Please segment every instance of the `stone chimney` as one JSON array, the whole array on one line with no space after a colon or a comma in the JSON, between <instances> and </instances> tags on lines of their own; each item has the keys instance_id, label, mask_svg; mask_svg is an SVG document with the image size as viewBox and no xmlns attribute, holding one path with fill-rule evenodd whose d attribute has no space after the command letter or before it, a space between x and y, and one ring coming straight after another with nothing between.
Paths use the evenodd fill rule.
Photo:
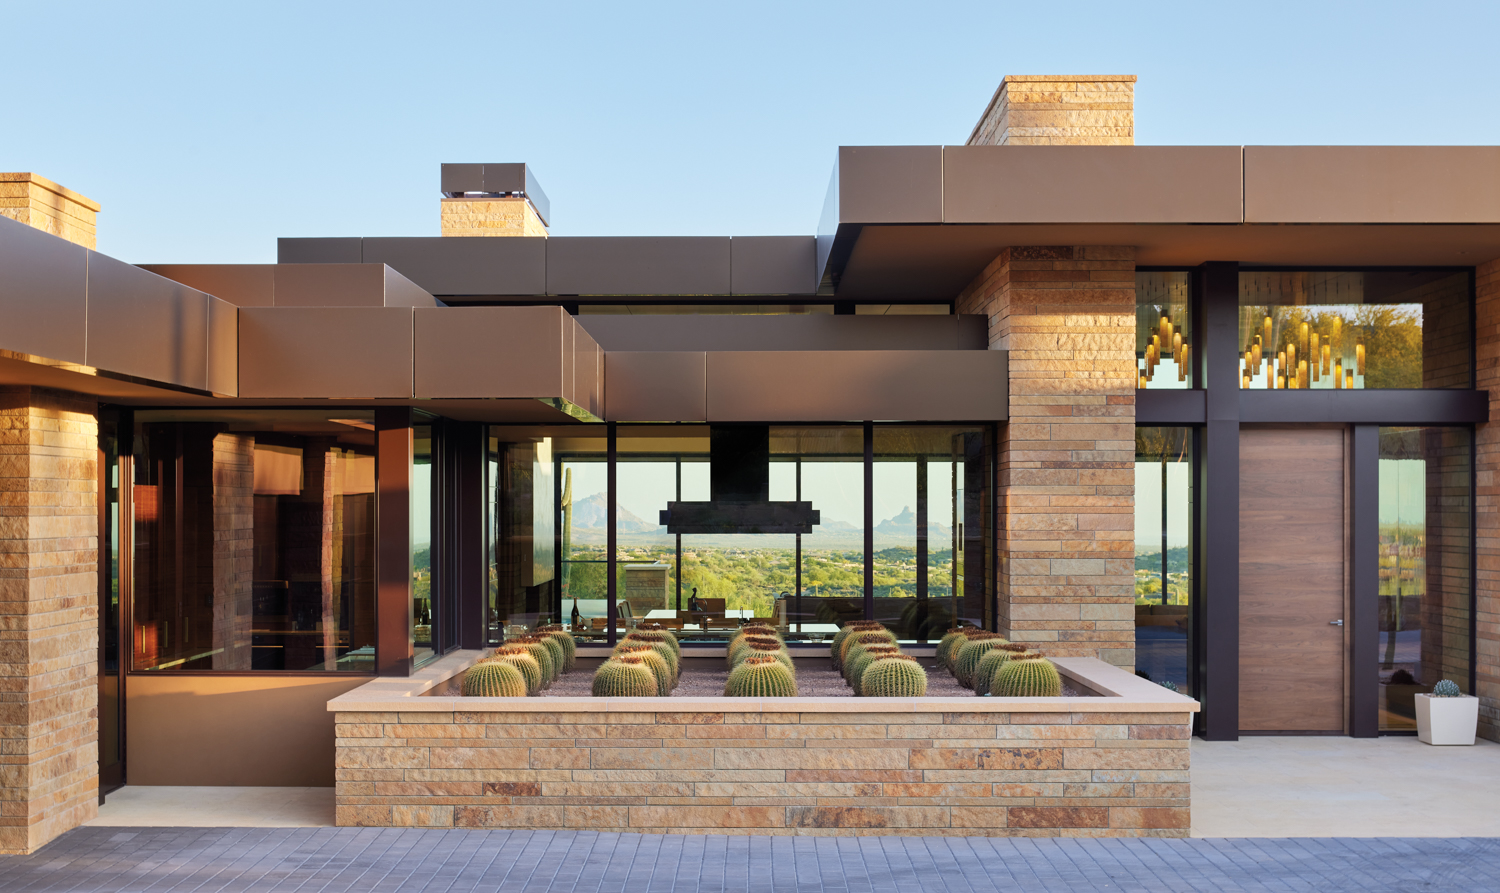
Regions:
<instances>
[{"instance_id":1,"label":"stone chimney","mask_svg":"<svg viewBox=\"0 0 1500 893\"><path fill-rule=\"evenodd\" d=\"M1133 94L1136 75L1056 75L1052 76L1006 76L967 141L967 145L1134 145Z\"/></svg>"},{"instance_id":2,"label":"stone chimney","mask_svg":"<svg viewBox=\"0 0 1500 893\"><path fill-rule=\"evenodd\" d=\"M0 214L91 249L96 249L96 216L100 208L98 203L34 173L0 173Z\"/></svg>"},{"instance_id":3,"label":"stone chimney","mask_svg":"<svg viewBox=\"0 0 1500 893\"><path fill-rule=\"evenodd\" d=\"M441 170L441 235L463 237L484 236L546 237L550 218L550 203L528 166L523 163L499 164L443 164Z\"/></svg>"}]
</instances>

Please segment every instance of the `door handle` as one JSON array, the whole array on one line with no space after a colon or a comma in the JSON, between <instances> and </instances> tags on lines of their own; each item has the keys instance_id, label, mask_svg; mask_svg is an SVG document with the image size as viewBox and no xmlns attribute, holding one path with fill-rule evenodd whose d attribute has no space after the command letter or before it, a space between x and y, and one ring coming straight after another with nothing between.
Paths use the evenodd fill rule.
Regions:
<instances>
[{"instance_id":1,"label":"door handle","mask_svg":"<svg viewBox=\"0 0 1500 893\"><path fill-rule=\"evenodd\" d=\"M1329 621L1330 625L1342 627L1344 625L1344 621L1341 619Z\"/></svg>"}]
</instances>

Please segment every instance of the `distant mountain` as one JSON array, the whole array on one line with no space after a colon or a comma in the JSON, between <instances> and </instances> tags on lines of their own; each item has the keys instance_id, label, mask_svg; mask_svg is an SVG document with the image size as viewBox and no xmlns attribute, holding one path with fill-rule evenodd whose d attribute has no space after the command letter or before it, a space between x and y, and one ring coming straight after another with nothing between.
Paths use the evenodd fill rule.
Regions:
<instances>
[{"instance_id":1,"label":"distant mountain","mask_svg":"<svg viewBox=\"0 0 1500 893\"><path fill-rule=\"evenodd\" d=\"M606 493L600 492L581 500L575 500L573 507L572 522L575 529L608 529L608 505ZM623 507L618 507L617 531L624 533L645 533L654 532L659 529L659 525L647 522Z\"/></svg>"},{"instance_id":2,"label":"distant mountain","mask_svg":"<svg viewBox=\"0 0 1500 893\"><path fill-rule=\"evenodd\" d=\"M916 537L916 514L909 506L905 506L900 513L891 518L883 520L875 526L875 535L911 537ZM951 532L947 526L937 523L929 514L928 525L928 537L935 536L949 537Z\"/></svg>"}]
</instances>

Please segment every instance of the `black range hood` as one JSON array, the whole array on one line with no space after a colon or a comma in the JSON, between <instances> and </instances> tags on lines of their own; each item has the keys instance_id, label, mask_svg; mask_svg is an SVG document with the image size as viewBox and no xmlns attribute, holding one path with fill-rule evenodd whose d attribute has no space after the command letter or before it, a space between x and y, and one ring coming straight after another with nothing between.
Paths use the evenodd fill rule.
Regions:
<instances>
[{"instance_id":1,"label":"black range hood","mask_svg":"<svg viewBox=\"0 0 1500 893\"><path fill-rule=\"evenodd\" d=\"M769 500L770 437L768 425L714 425L710 429L710 502L669 502L667 509L660 512L660 522L672 534L808 534L820 521L820 513L808 502L773 502Z\"/></svg>"}]
</instances>

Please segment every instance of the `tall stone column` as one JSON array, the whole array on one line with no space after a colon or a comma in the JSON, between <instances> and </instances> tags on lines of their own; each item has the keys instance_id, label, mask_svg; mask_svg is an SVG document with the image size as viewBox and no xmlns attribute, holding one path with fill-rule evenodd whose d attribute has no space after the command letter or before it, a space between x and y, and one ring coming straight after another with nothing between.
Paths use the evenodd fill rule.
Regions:
<instances>
[{"instance_id":1,"label":"tall stone column","mask_svg":"<svg viewBox=\"0 0 1500 893\"><path fill-rule=\"evenodd\" d=\"M1000 629L1016 642L1034 642L1046 653L1061 656L1094 656L1126 668L1134 667L1134 401L1136 381L1134 353L1134 248L1061 246L1007 248L959 295L957 311L988 316L991 348L1009 350L1009 420L1000 437Z\"/></svg>"},{"instance_id":2,"label":"tall stone column","mask_svg":"<svg viewBox=\"0 0 1500 893\"><path fill-rule=\"evenodd\" d=\"M221 670L252 670L252 650L254 526L254 438L248 435L221 433L213 439L213 519L213 668Z\"/></svg>"},{"instance_id":3,"label":"tall stone column","mask_svg":"<svg viewBox=\"0 0 1500 893\"><path fill-rule=\"evenodd\" d=\"M27 853L97 815L98 777L97 741L98 553L97 405L93 399L39 388L0 388L0 853Z\"/></svg>"},{"instance_id":4,"label":"tall stone column","mask_svg":"<svg viewBox=\"0 0 1500 893\"><path fill-rule=\"evenodd\" d=\"M1500 357L1500 260L1494 260L1477 267L1475 326L1476 387L1490 391L1490 423L1477 425L1475 467L1476 483L1476 618L1477 640L1476 695L1480 697L1479 733L1485 738L1500 741L1500 475Z\"/></svg>"}]
</instances>

